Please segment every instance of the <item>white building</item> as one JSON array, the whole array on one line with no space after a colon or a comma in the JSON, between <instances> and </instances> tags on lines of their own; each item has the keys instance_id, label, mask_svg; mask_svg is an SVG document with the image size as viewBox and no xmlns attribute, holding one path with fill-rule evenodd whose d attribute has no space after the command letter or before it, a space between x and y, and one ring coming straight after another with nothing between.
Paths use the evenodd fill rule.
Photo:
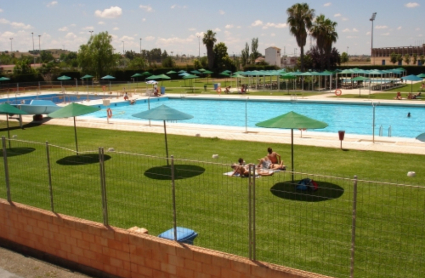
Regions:
<instances>
[{"instance_id":1,"label":"white building","mask_svg":"<svg viewBox=\"0 0 425 278\"><path fill-rule=\"evenodd\" d=\"M281 68L281 49L276 47L269 47L265 49L265 62L269 64L269 65L273 65L278 67Z\"/></svg>"}]
</instances>

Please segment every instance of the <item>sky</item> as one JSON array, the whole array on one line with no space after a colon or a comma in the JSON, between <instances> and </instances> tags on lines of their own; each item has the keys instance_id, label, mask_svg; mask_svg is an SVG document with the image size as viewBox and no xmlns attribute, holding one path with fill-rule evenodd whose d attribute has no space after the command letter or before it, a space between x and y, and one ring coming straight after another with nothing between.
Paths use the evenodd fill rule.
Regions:
<instances>
[{"instance_id":1,"label":"sky","mask_svg":"<svg viewBox=\"0 0 425 278\"><path fill-rule=\"evenodd\" d=\"M267 0L259 1L245 0L213 1L191 0L182 1L166 0L147 1L127 0L118 1L114 0L59 0L55 1L25 0L0 0L0 51L10 50L24 52L34 49L64 49L77 52L81 44L86 44L93 30L93 34L107 31L112 37L112 44L116 52L122 53L131 50L138 52L142 49L160 48L172 55L205 55L206 49L202 42L203 35L208 30L212 30L216 33L217 43L222 42L226 44L230 56L239 56L246 43L250 46L253 38L258 38L259 44L258 51L264 55L266 48L273 46L280 48L282 53L291 56L301 54L295 39L289 32L286 10L292 5L301 2L281 0ZM324 1L304 1L314 10L316 16L321 14L337 23L338 41L333 45L341 52L346 52L350 55L370 55L371 43L373 36L373 47L419 46L425 43L425 0L408 1L398 0L344 0ZM305 51L316 43L308 38ZM375 11L377 13L375 21L369 21Z\"/></svg>"}]
</instances>

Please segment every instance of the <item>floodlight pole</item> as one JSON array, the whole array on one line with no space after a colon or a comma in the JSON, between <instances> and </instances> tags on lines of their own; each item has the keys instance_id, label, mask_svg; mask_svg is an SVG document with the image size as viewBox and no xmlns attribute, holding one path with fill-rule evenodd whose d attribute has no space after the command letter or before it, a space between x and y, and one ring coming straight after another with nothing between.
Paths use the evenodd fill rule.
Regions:
<instances>
[{"instance_id":1,"label":"floodlight pole","mask_svg":"<svg viewBox=\"0 0 425 278\"><path fill-rule=\"evenodd\" d=\"M371 35L371 60L373 57L373 21L375 20L376 16L377 13L375 11L372 15L372 18L371 16L370 20L372 24ZM373 64L375 64L375 60L373 58Z\"/></svg>"},{"instance_id":2,"label":"floodlight pole","mask_svg":"<svg viewBox=\"0 0 425 278\"><path fill-rule=\"evenodd\" d=\"M142 38L140 38L140 55L142 52Z\"/></svg>"},{"instance_id":3,"label":"floodlight pole","mask_svg":"<svg viewBox=\"0 0 425 278\"><path fill-rule=\"evenodd\" d=\"M13 38L10 38L11 44L11 54L13 52L12 43Z\"/></svg>"},{"instance_id":4,"label":"floodlight pole","mask_svg":"<svg viewBox=\"0 0 425 278\"><path fill-rule=\"evenodd\" d=\"M34 47L34 41L33 32L30 34L32 34L32 38L33 48L34 62L35 65L35 60Z\"/></svg>"},{"instance_id":5,"label":"floodlight pole","mask_svg":"<svg viewBox=\"0 0 425 278\"><path fill-rule=\"evenodd\" d=\"M200 59L200 37L198 34L197 38L198 36L198 59Z\"/></svg>"}]
</instances>

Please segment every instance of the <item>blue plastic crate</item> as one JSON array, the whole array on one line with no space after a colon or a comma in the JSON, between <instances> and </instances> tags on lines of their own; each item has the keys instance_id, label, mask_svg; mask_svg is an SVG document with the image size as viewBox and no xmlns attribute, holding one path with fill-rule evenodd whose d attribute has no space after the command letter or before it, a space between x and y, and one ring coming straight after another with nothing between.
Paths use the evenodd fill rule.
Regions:
<instances>
[{"instance_id":1,"label":"blue plastic crate","mask_svg":"<svg viewBox=\"0 0 425 278\"><path fill-rule=\"evenodd\" d=\"M193 230L186 228L182 227L178 227L176 228L177 232L177 241L183 243L193 244L194 239L199 235ZM172 228L160 234L159 237L165 239L174 240L174 228Z\"/></svg>"}]
</instances>

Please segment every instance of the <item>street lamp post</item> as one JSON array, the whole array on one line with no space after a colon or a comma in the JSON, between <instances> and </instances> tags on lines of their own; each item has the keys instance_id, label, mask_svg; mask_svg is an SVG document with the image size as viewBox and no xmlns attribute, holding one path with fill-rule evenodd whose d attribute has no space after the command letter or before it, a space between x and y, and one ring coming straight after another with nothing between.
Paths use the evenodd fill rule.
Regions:
<instances>
[{"instance_id":1,"label":"street lamp post","mask_svg":"<svg viewBox=\"0 0 425 278\"><path fill-rule=\"evenodd\" d=\"M123 45L123 55L124 53L124 41L122 41Z\"/></svg>"},{"instance_id":2,"label":"street lamp post","mask_svg":"<svg viewBox=\"0 0 425 278\"><path fill-rule=\"evenodd\" d=\"M11 54L13 52L12 43L13 38L10 38L11 44Z\"/></svg>"},{"instance_id":3,"label":"street lamp post","mask_svg":"<svg viewBox=\"0 0 425 278\"><path fill-rule=\"evenodd\" d=\"M89 31L91 35L89 36L92 37L93 30L91 30Z\"/></svg>"},{"instance_id":4,"label":"street lamp post","mask_svg":"<svg viewBox=\"0 0 425 278\"><path fill-rule=\"evenodd\" d=\"M39 39L39 56L41 51L40 43L40 39L41 35L38 35Z\"/></svg>"},{"instance_id":5,"label":"street lamp post","mask_svg":"<svg viewBox=\"0 0 425 278\"><path fill-rule=\"evenodd\" d=\"M33 31L32 34L31 32L32 36L33 49L34 63L35 65L35 59L34 46L34 42Z\"/></svg>"},{"instance_id":6,"label":"street lamp post","mask_svg":"<svg viewBox=\"0 0 425 278\"><path fill-rule=\"evenodd\" d=\"M373 58L373 21L375 20L376 16L377 13L375 11L372 15L372 18L371 16L370 20L372 24L371 33L371 59L373 59L373 64L375 64L375 60Z\"/></svg>"},{"instance_id":7,"label":"street lamp post","mask_svg":"<svg viewBox=\"0 0 425 278\"><path fill-rule=\"evenodd\" d=\"M198 59L200 59L200 37L198 34L197 38L198 36L198 46L199 50L198 55Z\"/></svg>"},{"instance_id":8,"label":"street lamp post","mask_svg":"<svg viewBox=\"0 0 425 278\"><path fill-rule=\"evenodd\" d=\"M140 38L140 55L142 52L142 38Z\"/></svg>"}]
</instances>

